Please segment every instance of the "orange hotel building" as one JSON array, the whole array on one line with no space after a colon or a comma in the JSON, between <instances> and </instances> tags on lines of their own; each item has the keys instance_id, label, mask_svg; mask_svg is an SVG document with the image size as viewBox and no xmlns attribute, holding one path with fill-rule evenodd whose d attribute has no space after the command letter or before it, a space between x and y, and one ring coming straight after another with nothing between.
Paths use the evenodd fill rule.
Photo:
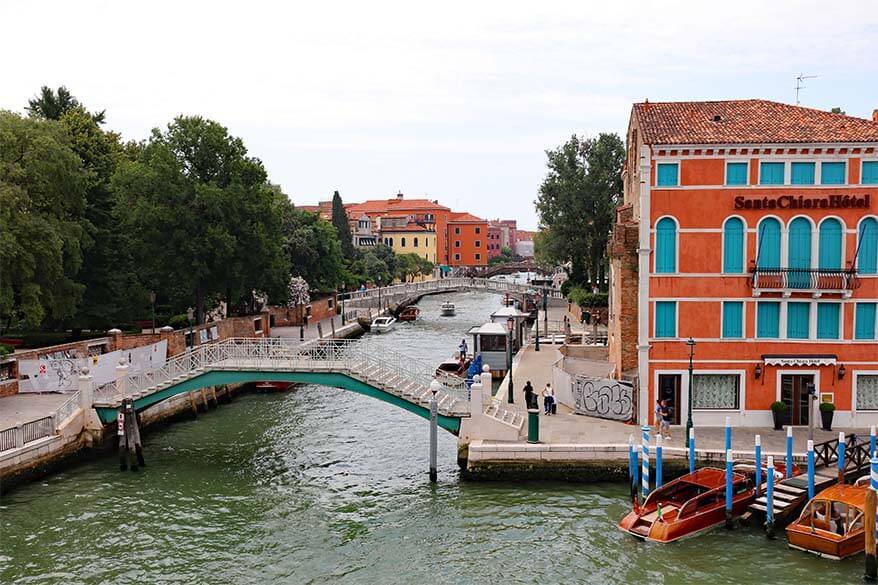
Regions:
<instances>
[{"instance_id":1,"label":"orange hotel building","mask_svg":"<svg viewBox=\"0 0 878 585\"><path fill-rule=\"evenodd\" d=\"M870 120L762 100L639 104L633 105L627 137L628 156L624 175L624 198L610 244L611 284L610 354L618 376L637 382L637 420L651 422L657 396L671 400L677 424L685 424L690 391L695 425L722 425L728 416L736 426L771 426L771 403L781 401L789 406L787 424L807 425L810 416L820 425L815 400L809 409L806 391L813 383L821 400L835 403L834 425L864 427L878 423L878 314L878 110ZM689 337L695 341L693 384L689 384Z\"/></svg>"}]
</instances>

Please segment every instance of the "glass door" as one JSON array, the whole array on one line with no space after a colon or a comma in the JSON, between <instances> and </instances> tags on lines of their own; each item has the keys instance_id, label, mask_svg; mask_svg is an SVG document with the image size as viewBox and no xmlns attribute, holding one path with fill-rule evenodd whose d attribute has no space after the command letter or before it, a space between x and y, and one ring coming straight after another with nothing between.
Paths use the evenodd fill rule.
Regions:
<instances>
[{"instance_id":1,"label":"glass door","mask_svg":"<svg viewBox=\"0 0 878 585\"><path fill-rule=\"evenodd\" d=\"M789 417L787 423L793 425L807 425L809 420L810 406L810 402L808 392L808 385L813 382L813 375L805 375L798 374L794 375L781 375L781 400L788 408L787 412Z\"/></svg>"},{"instance_id":2,"label":"glass door","mask_svg":"<svg viewBox=\"0 0 878 585\"><path fill-rule=\"evenodd\" d=\"M681 424L680 422L681 412L680 414L681 375L677 374L659 374L659 383L658 396L660 400L667 400L671 410L672 424L677 425Z\"/></svg>"}]
</instances>

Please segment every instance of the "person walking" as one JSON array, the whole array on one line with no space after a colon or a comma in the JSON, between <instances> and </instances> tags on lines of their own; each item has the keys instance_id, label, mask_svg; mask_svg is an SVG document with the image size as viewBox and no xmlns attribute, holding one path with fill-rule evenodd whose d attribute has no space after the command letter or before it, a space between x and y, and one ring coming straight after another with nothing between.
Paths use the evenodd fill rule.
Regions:
<instances>
[{"instance_id":1,"label":"person walking","mask_svg":"<svg viewBox=\"0 0 878 585\"><path fill-rule=\"evenodd\" d=\"M525 405L527 409L535 408L534 403L536 399L536 396L534 392L534 389L530 381L528 380L525 385L523 390L525 399Z\"/></svg>"},{"instance_id":2,"label":"person walking","mask_svg":"<svg viewBox=\"0 0 878 585\"><path fill-rule=\"evenodd\" d=\"M661 401L661 433L664 438L669 440L672 439L670 431L670 426L672 419L672 410L667 399Z\"/></svg>"},{"instance_id":3,"label":"person walking","mask_svg":"<svg viewBox=\"0 0 878 585\"><path fill-rule=\"evenodd\" d=\"M662 400L657 398L656 403L654 410L654 423L656 436L657 435L661 434L662 423L663 419L662 414Z\"/></svg>"},{"instance_id":4,"label":"person walking","mask_svg":"<svg viewBox=\"0 0 878 585\"><path fill-rule=\"evenodd\" d=\"M544 402L544 415L550 415L556 413L555 400L555 396L554 391L550 383L547 383L542 391L543 398Z\"/></svg>"}]
</instances>

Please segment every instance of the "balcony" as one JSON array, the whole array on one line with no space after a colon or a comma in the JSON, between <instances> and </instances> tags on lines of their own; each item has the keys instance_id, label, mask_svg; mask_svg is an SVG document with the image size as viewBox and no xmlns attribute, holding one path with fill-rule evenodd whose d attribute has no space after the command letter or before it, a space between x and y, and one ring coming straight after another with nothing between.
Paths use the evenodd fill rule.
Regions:
<instances>
[{"instance_id":1,"label":"balcony","mask_svg":"<svg viewBox=\"0 0 878 585\"><path fill-rule=\"evenodd\" d=\"M751 285L754 296L759 296L765 292L779 292L787 296L794 292L801 292L812 293L813 297L818 297L825 293L838 294L849 297L860 284L856 269L809 269L787 268L751 268Z\"/></svg>"}]
</instances>

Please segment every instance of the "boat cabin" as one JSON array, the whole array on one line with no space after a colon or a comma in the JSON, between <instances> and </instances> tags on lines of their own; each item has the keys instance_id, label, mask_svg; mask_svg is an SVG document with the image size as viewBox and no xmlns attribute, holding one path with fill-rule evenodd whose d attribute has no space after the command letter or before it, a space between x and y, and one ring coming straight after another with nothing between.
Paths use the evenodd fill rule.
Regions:
<instances>
[{"instance_id":1,"label":"boat cabin","mask_svg":"<svg viewBox=\"0 0 878 585\"><path fill-rule=\"evenodd\" d=\"M788 542L790 547L833 559L839 560L863 551L865 542L864 515L866 492L870 488L865 485L840 485L836 484L819 493L806 505L798 519L787 527Z\"/></svg>"},{"instance_id":2,"label":"boat cabin","mask_svg":"<svg viewBox=\"0 0 878 585\"><path fill-rule=\"evenodd\" d=\"M506 374L507 362L507 346L508 334L506 324L492 323L487 323L471 328L468 333L473 336L473 356L482 355L482 363L490 366L493 375L500 377Z\"/></svg>"}]
</instances>

